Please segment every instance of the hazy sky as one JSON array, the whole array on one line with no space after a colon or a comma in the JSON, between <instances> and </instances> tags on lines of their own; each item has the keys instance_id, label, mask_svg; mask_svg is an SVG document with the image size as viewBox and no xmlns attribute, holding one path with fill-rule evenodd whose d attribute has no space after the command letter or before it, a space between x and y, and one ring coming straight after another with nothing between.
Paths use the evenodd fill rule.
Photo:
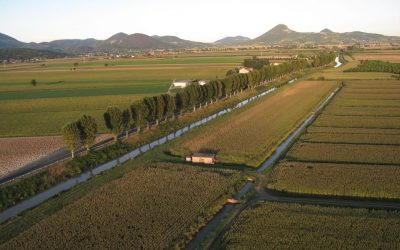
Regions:
<instances>
[{"instance_id":1,"label":"hazy sky","mask_svg":"<svg viewBox=\"0 0 400 250\"><path fill-rule=\"evenodd\" d=\"M369 32L400 36L400 0L338 0L334 1L302 0L240 0L146 0L40 0L0 0L0 33L4 33L24 42L38 42L66 38L88 38L105 39L118 32L133 33L144 33L150 35L176 35L185 39L206 42L211 42L226 36L244 35L254 39L279 23L284 23L294 30L318 32L324 28L339 32L359 30Z\"/></svg>"}]
</instances>

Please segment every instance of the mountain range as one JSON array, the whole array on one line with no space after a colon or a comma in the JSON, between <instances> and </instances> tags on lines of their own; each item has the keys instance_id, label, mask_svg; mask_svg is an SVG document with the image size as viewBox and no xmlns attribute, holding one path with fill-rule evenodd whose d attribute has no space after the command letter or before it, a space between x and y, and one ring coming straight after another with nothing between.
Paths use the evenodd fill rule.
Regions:
<instances>
[{"instance_id":1,"label":"mountain range","mask_svg":"<svg viewBox=\"0 0 400 250\"><path fill-rule=\"evenodd\" d=\"M0 48L24 48L55 51L60 52L74 54L93 52L116 52L134 50L163 49L200 48L220 46L259 45L289 45L312 44L318 45L325 44L342 44L371 43L400 43L400 37L368 33L358 31L341 33L335 32L328 29L324 29L319 32L299 32L292 30L283 24L279 24L267 32L253 39L244 36L226 37L213 43L204 43L185 40L175 36L150 36L138 33L132 34L118 33L105 40L87 39L67 39L38 43L27 43L23 42L4 34L0 33Z\"/></svg>"}]
</instances>

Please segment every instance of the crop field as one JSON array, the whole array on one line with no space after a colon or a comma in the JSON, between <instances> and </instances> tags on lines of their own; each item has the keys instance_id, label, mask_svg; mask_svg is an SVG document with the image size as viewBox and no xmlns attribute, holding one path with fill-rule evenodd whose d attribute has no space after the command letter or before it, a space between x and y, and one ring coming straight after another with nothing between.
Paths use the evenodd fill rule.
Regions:
<instances>
[{"instance_id":1,"label":"crop field","mask_svg":"<svg viewBox=\"0 0 400 250\"><path fill-rule=\"evenodd\" d=\"M397 212L379 211L370 211L366 209L339 208L314 206L308 205L304 206L295 204L283 204L266 202L262 202L242 212L238 219L224 235L221 244L220 248L227 249L396 249L400 248L400 241L398 236L400 233L400 214Z\"/></svg>"},{"instance_id":2,"label":"crop field","mask_svg":"<svg viewBox=\"0 0 400 250\"><path fill-rule=\"evenodd\" d=\"M310 194L321 195L328 195L354 197L370 198L400 199L400 167L392 165L382 166L383 165L364 164L322 163L285 161L280 163L274 171L273 177L269 182L267 186L268 188L280 191Z\"/></svg>"},{"instance_id":3,"label":"crop field","mask_svg":"<svg viewBox=\"0 0 400 250\"><path fill-rule=\"evenodd\" d=\"M357 53L352 56L357 60L379 60L393 62L400 62L400 54L398 50L389 50L391 51L387 51L375 52L376 53L371 52Z\"/></svg>"},{"instance_id":4,"label":"crop field","mask_svg":"<svg viewBox=\"0 0 400 250\"><path fill-rule=\"evenodd\" d=\"M355 60L345 57L350 60L344 65L340 67L336 68L331 68L320 71L315 73L310 76L310 79L316 79L323 78L329 80L342 80L355 79L353 80L362 79L362 80L379 79L386 80L393 79L393 74L389 73L377 72L343 72L346 70L357 67L360 62L359 60Z\"/></svg>"},{"instance_id":5,"label":"crop field","mask_svg":"<svg viewBox=\"0 0 400 250\"><path fill-rule=\"evenodd\" d=\"M400 100L396 97L400 92L400 81L348 81L343 89L333 100L307 131L289 151L284 160L271 171L267 188L296 193L377 198L400 199L400 192L398 180L400 176Z\"/></svg>"},{"instance_id":6,"label":"crop field","mask_svg":"<svg viewBox=\"0 0 400 250\"><path fill-rule=\"evenodd\" d=\"M295 83L295 85L286 87L278 92L263 98L253 104L236 111L213 122L206 127L197 129L172 143L169 150L174 154L182 156L195 152L199 152L208 151L217 152L217 161L225 163L244 164L249 166L256 167L270 154L281 140L308 114L315 108L320 101L332 91L337 86L337 82L324 82L311 81Z\"/></svg>"},{"instance_id":7,"label":"crop field","mask_svg":"<svg viewBox=\"0 0 400 250\"><path fill-rule=\"evenodd\" d=\"M214 211L216 203L220 200L224 201L223 194L231 189L240 180L240 173L230 170L221 170L196 168L184 165L160 163L154 164L138 167L128 173L122 178L106 184L37 223L27 230L0 246L0 249L29 249L33 246L39 246L46 249L57 249L61 247L65 249L101 248L116 249L157 249L174 248L175 244L182 244L188 237L187 233L202 224Z\"/></svg>"},{"instance_id":8,"label":"crop field","mask_svg":"<svg viewBox=\"0 0 400 250\"><path fill-rule=\"evenodd\" d=\"M26 165L54 152L58 151L65 146L65 144L61 136L45 136L43 137L12 137L0 138L0 177L4 176ZM96 137L96 142L103 140L111 136L108 134L103 134Z\"/></svg>"},{"instance_id":9,"label":"crop field","mask_svg":"<svg viewBox=\"0 0 400 250\"><path fill-rule=\"evenodd\" d=\"M33 138L27 137L25 138L0 138L0 177L9 173L17 168L22 166L56 150L64 145L61 137L43 137ZM35 148L35 152L32 152L32 148Z\"/></svg>"},{"instance_id":10,"label":"crop field","mask_svg":"<svg viewBox=\"0 0 400 250\"><path fill-rule=\"evenodd\" d=\"M398 145L375 145L357 144L335 143L319 143L299 142L291 149L287 155L288 159L296 161L317 162L330 162L353 163L378 164L395 164L400 165L400 149Z\"/></svg>"},{"instance_id":11,"label":"crop field","mask_svg":"<svg viewBox=\"0 0 400 250\"><path fill-rule=\"evenodd\" d=\"M102 120L102 114L108 105L116 105L125 108L135 100L142 97L167 92L169 87L173 80L186 79L212 79L224 77L227 70L235 67L240 64L235 57L235 63L217 63L224 60L234 60L229 58L227 59L221 58L214 63L210 63L204 58L190 60L185 64L174 65L162 64L150 64L151 60L142 65L105 67L79 67L75 70L56 66L30 69L24 69L0 71L0 137L9 136L31 136L54 135L59 134L60 127L67 122L78 118L84 113L94 116L100 126L100 132L106 132ZM32 79L36 80L37 84L34 88L31 84Z\"/></svg>"},{"instance_id":12,"label":"crop field","mask_svg":"<svg viewBox=\"0 0 400 250\"><path fill-rule=\"evenodd\" d=\"M400 134L386 134L380 133L382 134L368 133L339 133L335 134L325 133L308 133L301 138L301 142L322 143L332 143L355 144L371 144L376 145L374 144L391 145L396 145L400 146ZM385 130L382 131L385 132Z\"/></svg>"}]
</instances>

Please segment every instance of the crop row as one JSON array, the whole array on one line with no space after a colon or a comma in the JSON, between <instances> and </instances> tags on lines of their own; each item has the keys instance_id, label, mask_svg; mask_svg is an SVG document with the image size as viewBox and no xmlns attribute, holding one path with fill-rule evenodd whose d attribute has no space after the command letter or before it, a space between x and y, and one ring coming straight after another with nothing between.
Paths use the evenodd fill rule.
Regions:
<instances>
[{"instance_id":1,"label":"crop row","mask_svg":"<svg viewBox=\"0 0 400 250\"><path fill-rule=\"evenodd\" d=\"M324 114L329 115L353 116L388 116L386 117L395 116L400 117L400 107L396 108L390 107L361 107L359 106L355 107L343 106L335 105L331 105L324 110Z\"/></svg>"},{"instance_id":2,"label":"crop row","mask_svg":"<svg viewBox=\"0 0 400 250\"><path fill-rule=\"evenodd\" d=\"M349 134L371 134L394 135L400 135L400 129L391 129L371 128L347 128L327 127L312 126L308 128L307 127L307 132L310 133L326 133L331 134L329 133Z\"/></svg>"},{"instance_id":3,"label":"crop row","mask_svg":"<svg viewBox=\"0 0 400 250\"><path fill-rule=\"evenodd\" d=\"M47 217L2 245L0 249L30 249L34 246L44 249L57 249L61 247L65 249L84 249L88 248L97 249L103 248L112 249L159 249L172 248L175 243L184 243L192 230L202 224L215 210L215 203L221 199L222 195L234 187L240 177L237 172L226 170L206 170L199 168L192 168L185 165L169 164L153 164L139 167L128 173L122 178L109 183L90 193L70 205L63 208L51 216Z\"/></svg>"},{"instance_id":4,"label":"crop row","mask_svg":"<svg viewBox=\"0 0 400 250\"><path fill-rule=\"evenodd\" d=\"M327 133L332 134L330 133L349 134L373 134L392 135L400 135L400 129L389 129L369 128L365 128L337 127L326 127L312 126L307 129L308 134L309 133Z\"/></svg>"},{"instance_id":5,"label":"crop row","mask_svg":"<svg viewBox=\"0 0 400 250\"><path fill-rule=\"evenodd\" d=\"M356 134L343 134L337 133L333 134L323 133L308 133L300 138L302 142L308 142L331 143L338 143L361 144L381 144L400 145L400 134L395 135L385 134L380 134L366 133L362 134L358 133Z\"/></svg>"},{"instance_id":6,"label":"crop row","mask_svg":"<svg viewBox=\"0 0 400 250\"><path fill-rule=\"evenodd\" d=\"M381 108L393 107L400 108L400 100L390 100L364 99L357 99L341 98L339 95L332 103L332 105L338 106L365 107L383 107Z\"/></svg>"},{"instance_id":7,"label":"crop row","mask_svg":"<svg viewBox=\"0 0 400 250\"><path fill-rule=\"evenodd\" d=\"M243 211L238 219L229 230L224 235L220 247L223 249L396 249L400 248L400 241L398 235L400 235L400 215L398 212L376 211L369 211L365 209L339 208L314 206L308 205L304 206L295 204L286 204L263 202Z\"/></svg>"},{"instance_id":8,"label":"crop row","mask_svg":"<svg viewBox=\"0 0 400 250\"><path fill-rule=\"evenodd\" d=\"M378 118L374 117L370 117L364 116L366 117L348 116L338 116L326 115L322 114L313 124L317 126L338 127L348 127L371 128L377 128L400 129L400 117L380 117Z\"/></svg>"},{"instance_id":9,"label":"crop row","mask_svg":"<svg viewBox=\"0 0 400 250\"><path fill-rule=\"evenodd\" d=\"M373 100L377 99L382 100L396 100L400 99L400 93L399 93L393 92L395 93L378 93L370 94L352 93L348 93L340 95L341 98L351 99L362 100Z\"/></svg>"},{"instance_id":10,"label":"crop row","mask_svg":"<svg viewBox=\"0 0 400 250\"><path fill-rule=\"evenodd\" d=\"M349 164L319 163L283 161L270 173L270 179L267 185L267 188L286 192L316 195L329 195L353 197L379 198L400 199L400 166L388 166Z\"/></svg>"},{"instance_id":11,"label":"crop row","mask_svg":"<svg viewBox=\"0 0 400 250\"><path fill-rule=\"evenodd\" d=\"M287 159L293 160L317 162L357 163L376 164L400 164L400 147L393 145L374 145L352 144L309 143L308 143L296 143L287 154Z\"/></svg>"}]
</instances>

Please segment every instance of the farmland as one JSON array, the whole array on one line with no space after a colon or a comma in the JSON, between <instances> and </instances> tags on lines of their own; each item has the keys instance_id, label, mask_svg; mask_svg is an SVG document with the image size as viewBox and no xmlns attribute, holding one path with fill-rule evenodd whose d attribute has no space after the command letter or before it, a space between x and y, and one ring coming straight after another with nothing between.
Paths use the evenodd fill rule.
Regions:
<instances>
[{"instance_id":1,"label":"farmland","mask_svg":"<svg viewBox=\"0 0 400 250\"><path fill-rule=\"evenodd\" d=\"M211 59L207 60L187 59L181 63L186 62L186 64L173 65L169 64L151 64L154 60L143 59L134 61L135 65L121 66L79 66L76 70L72 70L65 64L55 62L44 67L0 71L0 136L26 136L57 135L61 126L68 121L76 119L84 113L94 116L99 122L101 132L105 132L105 128L102 122L102 114L108 105L116 105L122 107L126 107L134 101L147 95L153 95L166 92L174 79L212 79L224 77L227 70L239 65L239 58L229 58L215 60ZM37 86L33 87L30 83L33 78L37 81ZM234 63L223 63L231 59Z\"/></svg>"},{"instance_id":2,"label":"farmland","mask_svg":"<svg viewBox=\"0 0 400 250\"><path fill-rule=\"evenodd\" d=\"M328 69L315 73L310 76L310 79L318 79L323 78L327 80L343 80L350 79L359 80L361 79L366 80L377 79L388 80L393 79L393 74L389 73L381 72L345 72L346 70L354 68L358 66L360 62L358 60L354 60L349 57L345 57L350 61L344 65L338 68L334 68Z\"/></svg>"},{"instance_id":3,"label":"farmland","mask_svg":"<svg viewBox=\"0 0 400 250\"><path fill-rule=\"evenodd\" d=\"M183 243L193 230L204 223L204 219L212 215L215 211L216 205L223 200L223 194L233 188L240 178L239 173L229 170L201 169L178 164L156 163L152 163L136 167L122 178L106 184L50 216L45 218L30 228L4 244L0 248L5 249L15 248L26 249L39 245L43 248L56 249L60 247L70 249L85 248L89 247L94 248L125 248L162 249Z\"/></svg>"},{"instance_id":4,"label":"farmland","mask_svg":"<svg viewBox=\"0 0 400 250\"><path fill-rule=\"evenodd\" d=\"M308 205L304 206L295 204L284 204L263 202L243 211L237 220L233 225L224 235L220 247L224 249L342 249L399 249L400 243L398 236L400 233L400 215L398 212L376 211L369 211L365 209L340 208L312 206Z\"/></svg>"},{"instance_id":5,"label":"farmland","mask_svg":"<svg viewBox=\"0 0 400 250\"><path fill-rule=\"evenodd\" d=\"M284 160L275 167L271 173L267 188L296 193L374 198L400 199L400 193L398 180L400 176L399 168L400 164L400 121L399 117L400 107L399 97L400 93L400 81L391 80L387 81L365 80L347 81L343 89L287 154Z\"/></svg>"},{"instance_id":6,"label":"farmland","mask_svg":"<svg viewBox=\"0 0 400 250\"><path fill-rule=\"evenodd\" d=\"M354 54L354 58L357 60L379 60L393 62L400 62L400 54L398 50L386 50L382 51L366 51L362 53L356 53Z\"/></svg>"},{"instance_id":7,"label":"farmland","mask_svg":"<svg viewBox=\"0 0 400 250\"><path fill-rule=\"evenodd\" d=\"M328 195L367 198L375 198L400 199L400 179L399 181L400 170L399 166L391 165L356 164L338 163L323 163L307 162L285 161L279 164L274 171L274 174L267 187L276 190L307 194L322 195Z\"/></svg>"},{"instance_id":8,"label":"farmland","mask_svg":"<svg viewBox=\"0 0 400 250\"><path fill-rule=\"evenodd\" d=\"M294 86L288 86L270 96L261 99L247 108L236 111L212 123L206 128L200 128L177 140L170 147L170 151L174 154L183 156L191 152L204 151L210 151L217 152L217 161L225 163L244 164L255 167L259 165L275 148L278 143L308 114L312 111L315 106L328 94L332 91L337 84L336 82L323 82L312 81L296 83ZM298 105L300 101L303 105Z\"/></svg>"},{"instance_id":9,"label":"farmland","mask_svg":"<svg viewBox=\"0 0 400 250\"><path fill-rule=\"evenodd\" d=\"M12 137L0 138L0 166L2 166L0 170L0 178L24 166L50 154L54 152L58 152L65 144L61 136L47 136L43 137ZM111 136L108 134L103 134L96 137L96 143L107 138Z\"/></svg>"}]
</instances>

